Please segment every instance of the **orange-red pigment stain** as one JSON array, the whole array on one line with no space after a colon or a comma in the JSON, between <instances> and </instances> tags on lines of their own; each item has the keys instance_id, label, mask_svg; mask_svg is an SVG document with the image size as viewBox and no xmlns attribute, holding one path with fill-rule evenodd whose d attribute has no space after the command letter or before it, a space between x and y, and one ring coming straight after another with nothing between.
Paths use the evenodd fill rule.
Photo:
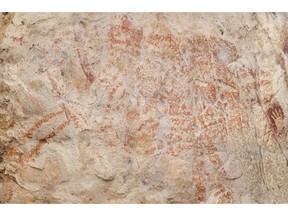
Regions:
<instances>
[{"instance_id":1,"label":"orange-red pigment stain","mask_svg":"<svg viewBox=\"0 0 288 216\"><path fill-rule=\"evenodd\" d=\"M56 136L68 126L71 122L71 120L69 120L59 125L55 130L39 141L35 147L28 153L25 156L21 157L19 162L22 164L22 163L26 162L37 154L39 153L42 148L49 140L50 139Z\"/></svg>"},{"instance_id":2,"label":"orange-red pigment stain","mask_svg":"<svg viewBox=\"0 0 288 216\"><path fill-rule=\"evenodd\" d=\"M32 127L26 132L26 136L29 138L33 138L32 137L33 132L37 129L43 124L47 122L53 118L54 118L64 113L64 110L60 110L60 111L52 113L49 114L45 116L40 120L35 123L33 127Z\"/></svg>"},{"instance_id":3,"label":"orange-red pigment stain","mask_svg":"<svg viewBox=\"0 0 288 216\"><path fill-rule=\"evenodd\" d=\"M141 43L143 36L143 30L135 28L132 24L133 23L129 20L128 16L124 15L124 16L114 16L115 22L120 22L120 24L112 24L109 31L108 35L112 49L115 50L119 49L126 53L130 53L133 55L139 55L140 53Z\"/></svg>"},{"instance_id":4,"label":"orange-red pigment stain","mask_svg":"<svg viewBox=\"0 0 288 216\"><path fill-rule=\"evenodd\" d=\"M64 109L59 111L51 113L43 117L39 120L27 131L23 137L31 138L33 137L33 133L36 129L40 128L43 124L64 113L68 114L69 118L70 119L66 121L61 124L53 131L47 135L43 138L39 140L35 147L30 150L27 154L21 155L19 153L16 147L7 148L6 152L5 153L6 156L11 159L17 155L19 156L20 155L20 158L16 160L22 165L26 162L33 158L36 154L38 154L44 145L45 144L51 139L56 136L62 131L69 125L73 122L76 123L76 121L77 117L71 113L68 109ZM23 145L27 142L25 142L21 144Z\"/></svg>"},{"instance_id":5,"label":"orange-red pigment stain","mask_svg":"<svg viewBox=\"0 0 288 216\"><path fill-rule=\"evenodd\" d=\"M93 82L95 79L94 75L93 74L93 73L89 67L90 63L89 65L88 59L86 54L85 53L82 57L79 50L77 50L79 61L80 59L80 65L87 79L89 84L93 83Z\"/></svg>"},{"instance_id":6,"label":"orange-red pigment stain","mask_svg":"<svg viewBox=\"0 0 288 216\"><path fill-rule=\"evenodd\" d=\"M136 70L132 71L141 84L149 81L149 85L139 91L146 98L150 97L141 112L136 107L127 114L128 122L132 124L135 118L139 118L140 113L151 114L157 105L157 93L161 90L161 102L166 102L166 107L163 114L167 115L171 124L165 136L166 148L162 153L176 156L187 150L192 150L195 155L192 171L193 175L193 185L195 189L195 203L204 202L211 188L216 189L219 196L218 202L228 203L232 202L232 195L223 179L225 172L221 169L223 162L217 151L215 140L221 140L224 147L227 132L236 130L240 131L246 128L248 120L245 110L247 102L242 101L242 95L249 94L257 88L258 83L253 81L243 88L236 85L241 80L250 79L253 74L246 70L229 68L228 64L237 60L238 56L236 46L230 42L213 36L195 35L185 39L180 35L175 35L161 22L153 24L153 32L145 36L142 29L135 27L129 16L114 16L113 22L109 27L108 37L112 52L112 56L119 56L109 62L111 67L117 64L118 73L110 80L99 78L99 83L103 85L109 83L109 99L113 100L118 90L123 87L123 83L118 82L120 72L124 74L130 68L119 60L130 62L140 55L141 47L150 50L148 54L166 60L164 68L160 65L159 70L168 71L165 77L159 77L147 74L156 67L158 63L152 58L147 57L146 61L148 66L138 66ZM127 141L123 148L131 154L157 154L157 148L151 144L160 125L156 117L151 118L134 127L127 135ZM44 145L68 126L72 120L68 120L60 125L52 132L39 141L33 149L21 158L21 162L27 161L39 153ZM95 77L89 63L87 54L82 54L77 50L80 65L87 79L89 85L95 81ZM64 112L60 111L48 115L36 123L27 133L27 137L31 138L34 130L38 128L45 122ZM193 97L197 98L192 102L183 102L183 97ZM258 85L269 85L269 79L262 79ZM102 133L113 126L102 127ZM163 89L157 89L159 83L163 84ZM184 86L179 80L185 80ZM171 89L165 87L173 84ZM188 96L187 92L192 92ZM170 83L166 84L167 79ZM206 168L210 167L212 171Z\"/></svg>"},{"instance_id":7,"label":"orange-red pigment stain","mask_svg":"<svg viewBox=\"0 0 288 216\"><path fill-rule=\"evenodd\" d=\"M193 170L194 176L194 184L196 192L195 202L203 202L207 199L206 194L206 187L213 186L218 190L219 196L218 202L232 202L232 195L228 188L224 186L224 180L225 172L219 169L224 165L218 153L213 140L220 139L225 143L225 138L229 130L241 130L248 127L248 118L245 112L245 104L241 99L241 91L237 85L238 78L236 82L237 71L233 71L225 65L234 61L237 59L237 49L232 43L215 37L208 37L201 35L196 35L189 39L182 40L181 52L179 52L179 46L174 47L177 41L174 36L162 36L154 34L149 39L150 45L155 46L155 51L162 52L160 48L162 44L166 50L171 44L171 53L175 53L171 60L182 65L181 61L188 66L182 68L182 73L186 75L193 74L190 80L192 90L196 91L196 99L194 104L185 104L180 107L178 104L182 102L181 95L173 91L167 93L170 108L168 114L170 115L172 124L170 128L171 133L166 136L168 145L166 153L176 156L182 152L191 149L196 156ZM216 173L213 176L204 168L212 166ZM189 127L180 127L188 121L193 120L194 123ZM186 63L183 58L174 58L181 53L189 60ZM221 56L222 49L230 55ZM200 130L200 138L195 135L196 130ZM226 115L229 111L234 115ZM204 159L208 164L204 166ZM247 78L251 77L248 71ZM164 56L170 59L170 55ZM191 69L195 73L189 72ZM211 72L215 70L215 75ZM184 137L189 137L186 141ZM257 88L254 84L253 88ZM218 80L215 80L216 76ZM193 127L192 125L199 127Z\"/></svg>"}]
</instances>

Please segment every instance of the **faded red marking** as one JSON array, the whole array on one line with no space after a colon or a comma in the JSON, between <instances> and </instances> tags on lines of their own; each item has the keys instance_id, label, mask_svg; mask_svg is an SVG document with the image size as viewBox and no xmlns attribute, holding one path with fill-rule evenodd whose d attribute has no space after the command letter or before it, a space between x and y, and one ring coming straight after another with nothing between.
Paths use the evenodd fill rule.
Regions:
<instances>
[{"instance_id":1,"label":"faded red marking","mask_svg":"<svg viewBox=\"0 0 288 216\"><path fill-rule=\"evenodd\" d=\"M32 127L26 132L26 136L29 138L32 138L33 132L40 127L43 123L47 122L51 119L56 117L61 114L64 113L64 110L62 110L57 112L51 113L45 116L40 120L35 123L33 127Z\"/></svg>"},{"instance_id":2,"label":"faded red marking","mask_svg":"<svg viewBox=\"0 0 288 216\"><path fill-rule=\"evenodd\" d=\"M271 101L274 96L274 94L268 94L270 95L266 95L263 100L263 104L267 104L271 102Z\"/></svg>"},{"instance_id":3,"label":"faded red marking","mask_svg":"<svg viewBox=\"0 0 288 216\"><path fill-rule=\"evenodd\" d=\"M200 106L200 103L192 107L187 104L181 104L181 91L171 91L168 95L169 99L168 102L171 107L171 112L169 113L174 127L170 134L176 133L168 142L172 145L171 148L175 148L179 152L183 151L183 149L196 148L196 145L192 144L194 136L189 134L195 133L193 125L184 126L185 122L190 121L198 125L201 120L206 124L201 125L204 127L207 132L206 136L213 136L218 133L221 133L222 128L225 127L225 119L223 116L219 122L219 130L215 129L214 124L217 119L215 118L219 113L220 108L226 108L231 109L234 105L239 103L239 92L237 90L237 86L229 83L229 77L225 77L224 72L219 69L221 61L218 59L216 64L211 64L211 59L206 59L206 51L193 59L195 64L191 64L191 68L194 67L200 73L196 75L200 75L207 78L208 88L199 90L201 101L203 98L203 102ZM171 57L175 56L179 57L179 51L177 38L173 35L160 35L154 34L158 36L149 38L154 42L153 46L158 47L155 52L156 53L164 54L163 57ZM200 149L199 154L209 158L208 163L213 163L217 168L221 163L221 159L217 154L217 150L213 143L208 143L213 146L207 146L207 144L210 140L203 139L203 144L197 144ZM199 197L198 201L205 198L205 186L207 178L201 177L201 175L206 173L205 166L199 166L199 170L198 177L195 177L195 184L197 188L197 197ZM236 90L223 90L223 88L214 84L213 77L209 77L209 73L214 67L218 70L224 81L227 78L226 86L233 86ZM121 34L118 39L119 44L124 44L127 48L129 50L131 44L127 43L123 39L124 43L121 43L121 36L125 35L129 39L130 37L132 22L124 19L121 26ZM206 37L208 44L208 50L211 58L218 58L215 53L214 49L211 42L211 38ZM209 106L217 100L217 96L222 95L223 104L222 101L217 109L209 109ZM178 145L179 137L185 139L186 135L189 135L189 139L185 140L177 146ZM150 154L154 153L155 151L152 147L150 151L146 149L145 153ZM171 66L173 72L178 72L179 68ZM149 127L153 130L158 127L157 123ZM146 139L145 133L135 136ZM144 126L142 124L139 129L142 130ZM194 110L197 110L196 115L194 117ZM166 50L170 51L165 55L165 50ZM154 107L147 106L150 110ZM50 139L48 134L45 138ZM158 39L161 44L156 43ZM194 46L201 46L201 44L197 44ZM186 71L183 66L181 70ZM112 92L112 97L116 90ZM149 101L149 106L153 103ZM53 133L50 138L54 137ZM230 62L230 58L226 61ZM239 107L240 112L242 107ZM125 53L125 48L123 50ZM209 83L213 85L212 87Z\"/></svg>"},{"instance_id":4,"label":"faded red marking","mask_svg":"<svg viewBox=\"0 0 288 216\"><path fill-rule=\"evenodd\" d=\"M153 45L153 50L155 54L161 56L161 57L165 57L171 59L180 59L179 57L180 51L179 53L180 39L177 37L176 37L170 33L161 34L151 33L152 34L148 35L147 40L148 45Z\"/></svg>"},{"instance_id":5,"label":"faded red marking","mask_svg":"<svg viewBox=\"0 0 288 216\"><path fill-rule=\"evenodd\" d=\"M50 75L48 75L48 79L49 79L53 89L57 94L57 96L60 96L61 94L59 88L58 90L57 82L53 79L52 79Z\"/></svg>"},{"instance_id":6,"label":"faded red marking","mask_svg":"<svg viewBox=\"0 0 288 216\"><path fill-rule=\"evenodd\" d=\"M25 44L24 43L24 42L23 38L24 40L23 36L19 37L12 36L11 39L14 41L12 42L17 42L21 45Z\"/></svg>"},{"instance_id":7,"label":"faded red marking","mask_svg":"<svg viewBox=\"0 0 288 216\"><path fill-rule=\"evenodd\" d=\"M193 65L197 65L197 67L200 67L205 65L205 64L209 65L212 61L211 60L213 55L213 51L210 48L210 42L209 38L208 38L203 35L195 35L190 38L186 38L185 37L184 42L181 46L181 50L184 55L189 58L189 60L190 64L187 66L191 67Z\"/></svg>"},{"instance_id":8,"label":"faded red marking","mask_svg":"<svg viewBox=\"0 0 288 216\"><path fill-rule=\"evenodd\" d=\"M35 147L28 153L20 158L19 162L22 164L25 162L26 162L34 156L39 153L42 148L48 141L50 139L56 136L68 126L71 122L75 120L74 118L73 118L59 125L55 130L50 133L45 137L40 140L39 141Z\"/></svg>"},{"instance_id":9,"label":"faded red marking","mask_svg":"<svg viewBox=\"0 0 288 216\"><path fill-rule=\"evenodd\" d=\"M31 138L35 130L41 127L41 125L58 116L61 114L65 113L69 116L69 120L61 124L53 131L43 138L39 140L39 141L35 147L28 153L23 155L20 154L17 149L19 146L9 148L8 147L4 154L10 158L14 157L18 157L17 161L22 165L30 159L36 154L40 151L44 144L48 142L48 140L56 136L63 130L72 122L75 122L77 118L76 116L72 114L69 110L65 108L65 110L62 110L57 112L51 113L45 116L40 120L35 123L33 127L32 127L27 131L23 137L24 138L26 137ZM25 142L21 144L23 145L27 142Z\"/></svg>"},{"instance_id":10,"label":"faded red marking","mask_svg":"<svg viewBox=\"0 0 288 216\"><path fill-rule=\"evenodd\" d=\"M89 83L90 84L94 82L95 78L92 71L91 71L89 67L90 65L86 54L85 53L82 57L79 50L77 50L79 61L80 59L80 65Z\"/></svg>"},{"instance_id":11,"label":"faded red marking","mask_svg":"<svg viewBox=\"0 0 288 216\"><path fill-rule=\"evenodd\" d=\"M228 189L219 181L218 180L215 184L215 186L218 190L218 192L214 195L219 195L219 200L218 198L217 204L225 204L232 203L232 192Z\"/></svg>"},{"instance_id":12,"label":"faded red marking","mask_svg":"<svg viewBox=\"0 0 288 216\"><path fill-rule=\"evenodd\" d=\"M223 163L220 157L217 153L217 149L214 143L215 139L221 139L225 144L225 137L229 130L241 130L247 126L248 119L243 109L245 108L241 101L241 91L235 80L234 72L226 64L230 63L238 59L237 50L233 43L212 37L207 37L203 35L195 35L188 39L184 39L180 47L180 52L177 52L176 46L174 51L170 51L168 46L163 46L163 50L167 49L175 55L171 60L175 61L175 56L177 62L187 66L181 67L181 74L189 77L190 82L193 86L197 99L191 103L180 106L184 94L185 97L185 88L181 94L174 89L168 92L169 112L167 113L171 118L172 127L170 127L170 133L166 136L168 147L165 153L176 156L185 150L192 149L195 156L193 168L193 184L195 188L195 202L197 203L206 201L206 193L212 187L218 191L218 202L232 203L232 195L229 189L224 186L223 177L225 174L222 169ZM215 174L208 172L206 167L212 165ZM153 42L159 40L159 43L166 37L153 37ZM227 110L232 111L238 115L226 115ZM193 121L192 125L187 127L183 127L189 121ZM200 137L194 132L201 130ZM176 56L182 55L181 60ZM193 70L193 76L191 75L190 70ZM171 58L167 55L163 56L167 58ZM156 48L160 45L155 43ZM167 37L165 41L169 41ZM174 43L170 42L171 46ZM249 78L252 75L248 74Z\"/></svg>"},{"instance_id":13,"label":"faded red marking","mask_svg":"<svg viewBox=\"0 0 288 216\"><path fill-rule=\"evenodd\" d=\"M209 82L208 81L207 86L204 87L200 86L198 87L197 85L197 90L200 90L198 91L203 92L204 97L206 98L208 102L212 103L215 102L216 98L216 89L215 85L211 82Z\"/></svg>"},{"instance_id":14,"label":"faded red marking","mask_svg":"<svg viewBox=\"0 0 288 216\"><path fill-rule=\"evenodd\" d=\"M200 203L205 201L206 196L205 194L206 190L205 186L205 182L203 178L204 177L199 176L195 176L197 177L194 177L193 181L195 188L196 186L195 201L196 203Z\"/></svg>"},{"instance_id":15,"label":"faded red marking","mask_svg":"<svg viewBox=\"0 0 288 216\"><path fill-rule=\"evenodd\" d=\"M238 58L237 53L237 49L234 44L225 40L211 36L210 39L213 43L213 45L215 48L213 50L213 55L214 59L220 63L220 64L225 63L223 64L228 64L235 61ZM224 52L225 53L224 56L225 57L221 56Z\"/></svg>"},{"instance_id":16,"label":"faded red marking","mask_svg":"<svg viewBox=\"0 0 288 216\"><path fill-rule=\"evenodd\" d=\"M261 80L260 83L260 85L269 85L273 82L270 80Z\"/></svg>"},{"instance_id":17,"label":"faded red marking","mask_svg":"<svg viewBox=\"0 0 288 216\"><path fill-rule=\"evenodd\" d=\"M120 24L111 24L110 27L111 27L109 32L108 35L110 42L111 47L115 50L119 49L125 53L130 53L134 55L138 55L140 54L141 42L143 38L143 31L142 29L138 29L133 26L127 15L122 15L124 16L116 16L115 15L114 20L116 23L120 21Z\"/></svg>"}]
</instances>

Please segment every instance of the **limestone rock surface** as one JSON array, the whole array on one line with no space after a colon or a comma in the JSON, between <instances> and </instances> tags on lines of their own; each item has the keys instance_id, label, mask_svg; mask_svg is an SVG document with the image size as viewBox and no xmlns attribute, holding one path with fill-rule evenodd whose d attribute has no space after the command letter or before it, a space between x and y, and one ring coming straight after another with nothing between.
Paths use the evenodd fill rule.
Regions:
<instances>
[{"instance_id":1,"label":"limestone rock surface","mask_svg":"<svg viewBox=\"0 0 288 216\"><path fill-rule=\"evenodd\" d=\"M288 139L287 135L288 117L288 14L283 13L1 13L0 19L0 203L288 203Z\"/></svg>"}]
</instances>

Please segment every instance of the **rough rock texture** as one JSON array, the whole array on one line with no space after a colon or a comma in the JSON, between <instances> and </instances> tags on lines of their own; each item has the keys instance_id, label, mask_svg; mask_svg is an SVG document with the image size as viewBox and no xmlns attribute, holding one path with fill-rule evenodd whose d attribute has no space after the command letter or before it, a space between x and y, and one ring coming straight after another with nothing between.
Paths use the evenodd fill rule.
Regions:
<instances>
[{"instance_id":1,"label":"rough rock texture","mask_svg":"<svg viewBox=\"0 0 288 216\"><path fill-rule=\"evenodd\" d=\"M1 13L0 18L0 202L5 203L288 203L288 142L287 138L288 116L287 84L288 54L288 14L282 13L137 13Z\"/></svg>"}]
</instances>

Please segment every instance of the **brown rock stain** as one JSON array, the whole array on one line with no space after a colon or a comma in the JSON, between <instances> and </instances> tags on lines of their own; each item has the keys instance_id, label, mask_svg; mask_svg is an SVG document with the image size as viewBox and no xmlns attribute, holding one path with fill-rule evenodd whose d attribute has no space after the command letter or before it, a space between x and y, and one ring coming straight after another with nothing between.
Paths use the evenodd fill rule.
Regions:
<instances>
[{"instance_id":1,"label":"brown rock stain","mask_svg":"<svg viewBox=\"0 0 288 216\"><path fill-rule=\"evenodd\" d=\"M285 37L284 40L282 47L283 52L287 55L288 53L288 37Z\"/></svg>"},{"instance_id":2,"label":"brown rock stain","mask_svg":"<svg viewBox=\"0 0 288 216\"><path fill-rule=\"evenodd\" d=\"M7 27L11 24L13 19L15 15L15 13L9 13L6 15L1 14L0 17L0 45L2 41L5 35L5 34Z\"/></svg>"}]
</instances>

